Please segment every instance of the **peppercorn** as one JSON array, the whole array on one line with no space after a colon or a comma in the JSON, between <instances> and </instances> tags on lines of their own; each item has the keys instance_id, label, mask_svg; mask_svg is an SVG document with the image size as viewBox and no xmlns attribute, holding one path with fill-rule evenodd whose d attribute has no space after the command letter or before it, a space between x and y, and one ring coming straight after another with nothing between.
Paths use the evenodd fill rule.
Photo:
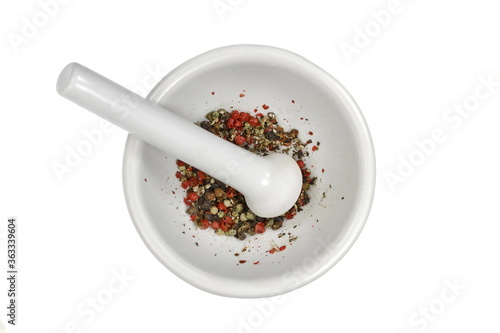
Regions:
<instances>
[{"instance_id":1,"label":"peppercorn","mask_svg":"<svg viewBox=\"0 0 500 333\"><path fill-rule=\"evenodd\" d=\"M303 158L309 154L306 148L307 144L312 143L310 139L305 145L298 137L298 130L292 129L288 132L282 127L277 124L276 115L270 112L265 116L261 113L257 113L254 118L247 112L242 112L235 110L230 112L221 109L207 113L206 119L196 124L200 127L236 144L251 152L265 156L272 152L287 153L294 158L301 169L303 177L303 184L301 193L295 205L287 212L281 216L270 219L257 216L251 212L245 202L243 195L231 187L180 160L176 161L178 170L175 175L181 183L181 187L187 190L185 202L188 206L187 211L194 223L199 227L205 229L211 227L217 235L233 236L241 240L246 239L247 235L253 235L265 232L266 228L277 230L281 228L286 221L294 217L310 200L307 192L311 185L315 184L316 177L311 177L311 171L307 169Z\"/></svg>"},{"instance_id":2,"label":"peppercorn","mask_svg":"<svg viewBox=\"0 0 500 333\"><path fill-rule=\"evenodd\" d=\"M211 202L215 200L215 195L214 191L206 191L204 196L206 200L210 201Z\"/></svg>"},{"instance_id":3,"label":"peppercorn","mask_svg":"<svg viewBox=\"0 0 500 333\"><path fill-rule=\"evenodd\" d=\"M215 192L215 196L218 198L222 197L224 195L224 191L220 188L217 188L213 191Z\"/></svg>"},{"instance_id":4,"label":"peppercorn","mask_svg":"<svg viewBox=\"0 0 500 333\"><path fill-rule=\"evenodd\" d=\"M203 217L207 220L209 221L213 221L215 218L215 214L212 214L208 212L204 213Z\"/></svg>"},{"instance_id":5,"label":"peppercorn","mask_svg":"<svg viewBox=\"0 0 500 333\"><path fill-rule=\"evenodd\" d=\"M265 137L269 140L274 140L278 139L278 137L275 132L271 130L272 131L269 131L265 133Z\"/></svg>"},{"instance_id":6,"label":"peppercorn","mask_svg":"<svg viewBox=\"0 0 500 333\"><path fill-rule=\"evenodd\" d=\"M198 207L194 206L190 206L186 211L189 215L198 215L199 211Z\"/></svg>"},{"instance_id":7,"label":"peppercorn","mask_svg":"<svg viewBox=\"0 0 500 333\"><path fill-rule=\"evenodd\" d=\"M187 196L188 199L193 202L197 200L198 200L199 196L194 192L189 192Z\"/></svg>"}]
</instances>

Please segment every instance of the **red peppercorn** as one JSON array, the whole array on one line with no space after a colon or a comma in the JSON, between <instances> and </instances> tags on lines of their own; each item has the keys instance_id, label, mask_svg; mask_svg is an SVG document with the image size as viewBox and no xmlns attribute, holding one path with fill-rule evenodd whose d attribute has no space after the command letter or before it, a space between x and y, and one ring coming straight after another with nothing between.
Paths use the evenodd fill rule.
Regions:
<instances>
[{"instance_id":1,"label":"red peppercorn","mask_svg":"<svg viewBox=\"0 0 500 333\"><path fill-rule=\"evenodd\" d=\"M190 215L191 220L194 221L196 220L197 216L195 215Z\"/></svg>"},{"instance_id":2,"label":"red peppercorn","mask_svg":"<svg viewBox=\"0 0 500 333\"><path fill-rule=\"evenodd\" d=\"M175 175L176 178L182 178L182 175L178 170Z\"/></svg>"},{"instance_id":3,"label":"red peppercorn","mask_svg":"<svg viewBox=\"0 0 500 333\"><path fill-rule=\"evenodd\" d=\"M235 127L234 123L235 119L231 118L227 120L226 124L227 128L231 129Z\"/></svg>"},{"instance_id":4,"label":"red peppercorn","mask_svg":"<svg viewBox=\"0 0 500 333\"><path fill-rule=\"evenodd\" d=\"M197 185L198 184L198 180L196 176L195 178L193 175L193 177L189 179L189 185L193 187Z\"/></svg>"},{"instance_id":5,"label":"red peppercorn","mask_svg":"<svg viewBox=\"0 0 500 333\"><path fill-rule=\"evenodd\" d=\"M176 164L179 166L184 166L185 164L186 163L180 160L176 160Z\"/></svg>"},{"instance_id":6,"label":"red peppercorn","mask_svg":"<svg viewBox=\"0 0 500 333\"><path fill-rule=\"evenodd\" d=\"M255 233L264 233L266 229L265 230L265 226L263 222L258 222L255 227Z\"/></svg>"},{"instance_id":7,"label":"red peppercorn","mask_svg":"<svg viewBox=\"0 0 500 333\"><path fill-rule=\"evenodd\" d=\"M260 125L260 121L256 118L252 118L248 121L250 125L255 127Z\"/></svg>"},{"instance_id":8,"label":"red peppercorn","mask_svg":"<svg viewBox=\"0 0 500 333\"><path fill-rule=\"evenodd\" d=\"M181 184L181 186L183 189L187 189L189 186L189 181L185 180L187 181L183 181Z\"/></svg>"},{"instance_id":9,"label":"red peppercorn","mask_svg":"<svg viewBox=\"0 0 500 333\"><path fill-rule=\"evenodd\" d=\"M225 203L219 202L217 205L218 210L222 210L223 211L227 210L227 207L223 204Z\"/></svg>"},{"instance_id":10,"label":"red peppercorn","mask_svg":"<svg viewBox=\"0 0 500 333\"><path fill-rule=\"evenodd\" d=\"M238 145L243 145L246 141L245 137L239 135L235 137L234 142Z\"/></svg>"},{"instance_id":11,"label":"red peppercorn","mask_svg":"<svg viewBox=\"0 0 500 333\"><path fill-rule=\"evenodd\" d=\"M233 220L230 216L226 216L221 220L225 223L230 225L233 224Z\"/></svg>"},{"instance_id":12,"label":"red peppercorn","mask_svg":"<svg viewBox=\"0 0 500 333\"><path fill-rule=\"evenodd\" d=\"M297 160L297 163L301 169L304 168L305 164L303 161L299 160L298 162Z\"/></svg>"},{"instance_id":13,"label":"red peppercorn","mask_svg":"<svg viewBox=\"0 0 500 333\"><path fill-rule=\"evenodd\" d=\"M268 107L265 103L263 106L262 104L263 109L265 110L269 109L269 105Z\"/></svg>"},{"instance_id":14,"label":"red peppercorn","mask_svg":"<svg viewBox=\"0 0 500 333\"><path fill-rule=\"evenodd\" d=\"M235 110L236 111L232 111L231 116L232 119L237 119L239 115L239 112Z\"/></svg>"},{"instance_id":15,"label":"red peppercorn","mask_svg":"<svg viewBox=\"0 0 500 333\"><path fill-rule=\"evenodd\" d=\"M274 248L270 249L269 252L270 254L274 254L276 251L276 249Z\"/></svg>"},{"instance_id":16,"label":"red peppercorn","mask_svg":"<svg viewBox=\"0 0 500 333\"><path fill-rule=\"evenodd\" d=\"M312 148L312 151L317 151L319 149L315 144Z\"/></svg>"},{"instance_id":17,"label":"red peppercorn","mask_svg":"<svg viewBox=\"0 0 500 333\"><path fill-rule=\"evenodd\" d=\"M220 226L219 222L215 221L214 220L211 224L211 227L216 230L216 229L220 228Z\"/></svg>"},{"instance_id":18,"label":"red peppercorn","mask_svg":"<svg viewBox=\"0 0 500 333\"><path fill-rule=\"evenodd\" d=\"M229 230L229 227L228 223L224 222L223 221L220 225L220 229L223 231L225 231L225 232Z\"/></svg>"},{"instance_id":19,"label":"red peppercorn","mask_svg":"<svg viewBox=\"0 0 500 333\"><path fill-rule=\"evenodd\" d=\"M230 198L234 197L236 194L236 190L234 188L230 187L229 187L226 192L227 197Z\"/></svg>"},{"instance_id":20,"label":"red peppercorn","mask_svg":"<svg viewBox=\"0 0 500 333\"><path fill-rule=\"evenodd\" d=\"M204 172L200 171L198 171L198 178L199 180L203 180L206 179L206 174Z\"/></svg>"},{"instance_id":21,"label":"red peppercorn","mask_svg":"<svg viewBox=\"0 0 500 333\"><path fill-rule=\"evenodd\" d=\"M244 122L248 121L251 117L249 113L245 112L240 112L238 119L243 122Z\"/></svg>"},{"instance_id":22,"label":"red peppercorn","mask_svg":"<svg viewBox=\"0 0 500 333\"><path fill-rule=\"evenodd\" d=\"M258 113L254 116L259 117L263 117L265 116L261 113Z\"/></svg>"},{"instance_id":23,"label":"red peppercorn","mask_svg":"<svg viewBox=\"0 0 500 333\"><path fill-rule=\"evenodd\" d=\"M197 200L198 200L199 197L197 193L193 192L189 192L187 196L187 200L188 199L193 202Z\"/></svg>"},{"instance_id":24,"label":"red peppercorn","mask_svg":"<svg viewBox=\"0 0 500 333\"><path fill-rule=\"evenodd\" d=\"M203 219L201 220L200 221L200 226L202 229L206 229L210 226L210 222L208 220L204 219Z\"/></svg>"},{"instance_id":25,"label":"red peppercorn","mask_svg":"<svg viewBox=\"0 0 500 333\"><path fill-rule=\"evenodd\" d=\"M279 250L280 251L282 251L286 249L286 245L284 245L280 247Z\"/></svg>"},{"instance_id":26,"label":"red peppercorn","mask_svg":"<svg viewBox=\"0 0 500 333\"><path fill-rule=\"evenodd\" d=\"M234 121L234 127L238 129L241 129L243 125L241 121L237 119L235 120Z\"/></svg>"}]
</instances>

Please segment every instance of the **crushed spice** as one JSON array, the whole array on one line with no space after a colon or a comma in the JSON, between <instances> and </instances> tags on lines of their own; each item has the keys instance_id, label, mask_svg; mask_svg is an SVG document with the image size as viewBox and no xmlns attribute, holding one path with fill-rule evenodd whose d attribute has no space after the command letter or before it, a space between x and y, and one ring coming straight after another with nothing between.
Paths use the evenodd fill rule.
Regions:
<instances>
[{"instance_id":1,"label":"crushed spice","mask_svg":"<svg viewBox=\"0 0 500 333\"><path fill-rule=\"evenodd\" d=\"M316 177L311 177L311 171L307 168L303 158L309 155L306 145L312 142L303 143L298 137L298 130L294 129L287 131L278 125L275 114L270 112L265 115L259 113L254 116L247 112L234 111L230 112L222 109L206 113L206 119L195 124L206 130L244 148L253 153L264 156L271 152L287 153L295 159L302 171L303 185L299 198L293 207L283 215L272 218L263 218L255 215L246 205L243 195L233 188L180 160L176 161L178 170L175 175L187 193L184 202L188 207L186 211L194 223L202 229L210 228L218 235L232 236L242 240L246 239L247 235L263 234L267 229L277 230L281 228L286 221L294 218L310 200L308 193L311 185L315 185ZM268 109L268 105L263 105L264 109Z\"/></svg>"}]
</instances>

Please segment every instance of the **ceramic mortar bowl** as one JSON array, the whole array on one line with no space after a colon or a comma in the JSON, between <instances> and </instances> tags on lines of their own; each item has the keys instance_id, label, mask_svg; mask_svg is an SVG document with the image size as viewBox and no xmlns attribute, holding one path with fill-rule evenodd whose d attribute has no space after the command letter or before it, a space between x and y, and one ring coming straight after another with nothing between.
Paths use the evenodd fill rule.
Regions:
<instances>
[{"instance_id":1,"label":"ceramic mortar bowl","mask_svg":"<svg viewBox=\"0 0 500 333\"><path fill-rule=\"evenodd\" d=\"M223 296L248 298L273 296L294 290L314 280L332 268L346 253L358 237L367 219L373 198L375 181L375 161L373 147L369 131L361 113L353 99L337 80L307 60L291 52L272 47L253 45L237 45L215 49L189 60L166 75L150 93L148 99L165 107L194 122L203 120L206 113L220 108L251 112L257 108L261 113L274 112L280 125L286 130L297 128L302 141L313 140L308 147L310 154L304 161L318 179L309 192L312 201L292 219L286 220L283 227L276 231L269 229L263 234L248 237L243 241L230 237L216 235L211 228L204 230L197 228L189 218L183 199L186 193L175 176L177 170L176 159L129 135L124 153L123 174L124 191L128 209L136 228L147 246L163 265L185 281L203 290ZM267 250L284 245L287 249L270 254ZM314 145L320 146L317 151L311 151ZM268 110L263 109L263 104L269 106Z\"/></svg>"}]
</instances>

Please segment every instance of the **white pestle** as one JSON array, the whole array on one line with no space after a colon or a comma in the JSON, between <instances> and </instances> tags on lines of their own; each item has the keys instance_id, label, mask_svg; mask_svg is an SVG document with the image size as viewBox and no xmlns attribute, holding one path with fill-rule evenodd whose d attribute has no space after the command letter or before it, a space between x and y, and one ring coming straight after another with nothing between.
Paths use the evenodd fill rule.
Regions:
<instances>
[{"instance_id":1,"label":"white pestle","mask_svg":"<svg viewBox=\"0 0 500 333\"><path fill-rule=\"evenodd\" d=\"M233 187L244 195L247 205L259 217L275 217L287 212L295 203L299 196L302 186L302 175L299 167L292 157L284 154L272 153L265 157L254 154L205 130L176 114L158 105L147 100L97 73L77 63L70 63L62 70L57 82L57 90L60 95L131 133L134 136L220 180Z\"/></svg>"}]
</instances>

